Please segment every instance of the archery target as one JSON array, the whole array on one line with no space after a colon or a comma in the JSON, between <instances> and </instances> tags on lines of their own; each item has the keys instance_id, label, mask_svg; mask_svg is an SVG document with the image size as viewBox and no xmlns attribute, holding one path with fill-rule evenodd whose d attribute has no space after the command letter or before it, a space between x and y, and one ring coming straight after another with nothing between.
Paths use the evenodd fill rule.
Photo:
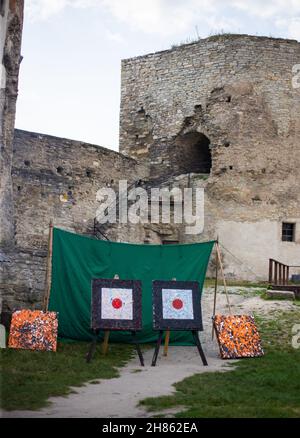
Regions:
<instances>
[{"instance_id":1,"label":"archery target","mask_svg":"<svg viewBox=\"0 0 300 438\"><path fill-rule=\"evenodd\" d=\"M190 320L194 319L193 302L193 295L192 290L186 289L162 289L162 311L163 319L186 319Z\"/></svg>"},{"instance_id":2,"label":"archery target","mask_svg":"<svg viewBox=\"0 0 300 438\"><path fill-rule=\"evenodd\" d=\"M107 288L103 287L101 291L102 298L101 315L101 319L132 320L133 318L133 293L132 289L118 288Z\"/></svg>"}]
</instances>

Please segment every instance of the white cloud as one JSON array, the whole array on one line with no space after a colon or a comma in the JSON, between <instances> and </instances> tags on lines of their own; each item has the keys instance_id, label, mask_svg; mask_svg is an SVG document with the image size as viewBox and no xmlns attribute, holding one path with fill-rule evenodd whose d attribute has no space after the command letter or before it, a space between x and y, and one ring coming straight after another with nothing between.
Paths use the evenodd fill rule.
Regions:
<instances>
[{"instance_id":1,"label":"white cloud","mask_svg":"<svg viewBox=\"0 0 300 438\"><path fill-rule=\"evenodd\" d=\"M117 32L114 32L108 29L106 30L105 31L105 37L109 40L119 44L123 44L125 41L125 40L121 34Z\"/></svg>"},{"instance_id":2,"label":"white cloud","mask_svg":"<svg viewBox=\"0 0 300 438\"><path fill-rule=\"evenodd\" d=\"M133 29L144 33L153 34L170 35L186 31L190 31L194 32L194 27L195 17L199 17L201 21L205 20L205 16L209 16L216 11L215 5L220 0L203 0L200 2L197 0L184 0L180 1L162 0L153 0L149 1L135 0L102 0L102 5L119 21L128 25Z\"/></svg>"},{"instance_id":3,"label":"white cloud","mask_svg":"<svg viewBox=\"0 0 300 438\"><path fill-rule=\"evenodd\" d=\"M287 23L288 32L288 36L297 40L300 41L300 16L292 19Z\"/></svg>"},{"instance_id":4,"label":"white cloud","mask_svg":"<svg viewBox=\"0 0 300 438\"><path fill-rule=\"evenodd\" d=\"M165 35L170 35L183 32L194 33L194 28L196 23L201 24L201 23L215 31L225 30L226 31L237 32L241 26L241 20L247 20L247 16L256 17L263 20L268 20L271 24L281 18L286 20L285 26L280 26L287 32L289 37L299 38L299 32L297 28L300 16L300 0L153 0L149 1L137 0L102 0L102 5L119 21L125 23L136 30L146 33L155 33Z\"/></svg>"},{"instance_id":5,"label":"white cloud","mask_svg":"<svg viewBox=\"0 0 300 438\"><path fill-rule=\"evenodd\" d=\"M293 39L300 41L300 15L299 17L295 17L287 19L279 19L275 21L275 25L280 29L281 29L285 30L286 34L287 37Z\"/></svg>"},{"instance_id":6,"label":"white cloud","mask_svg":"<svg viewBox=\"0 0 300 438\"><path fill-rule=\"evenodd\" d=\"M55 15L64 9L67 3L67 0L54 0L50 1L46 0L28 0L25 4L25 12L31 21L41 20L45 20L51 16Z\"/></svg>"},{"instance_id":7,"label":"white cloud","mask_svg":"<svg viewBox=\"0 0 300 438\"><path fill-rule=\"evenodd\" d=\"M229 3L234 7L240 10L253 15L260 18L272 18L282 16L294 16L300 13L300 4L299 0L235 0L227 0L227 3Z\"/></svg>"},{"instance_id":8,"label":"white cloud","mask_svg":"<svg viewBox=\"0 0 300 438\"><path fill-rule=\"evenodd\" d=\"M131 29L145 33L152 34L170 35L186 31L190 31L194 32L194 22L197 15L202 22L204 17L211 17L216 11L216 4L222 0L180 0L153 0L149 1L141 0L27 0L25 9L27 16L30 21L42 21L50 19L60 13L67 8L82 8L97 7L107 12L116 20L120 23L128 25Z\"/></svg>"},{"instance_id":9,"label":"white cloud","mask_svg":"<svg viewBox=\"0 0 300 438\"><path fill-rule=\"evenodd\" d=\"M82 8L86 8L99 5L99 0L25 0L25 12L30 21L43 21L48 19L60 13L67 7Z\"/></svg>"},{"instance_id":10,"label":"white cloud","mask_svg":"<svg viewBox=\"0 0 300 438\"><path fill-rule=\"evenodd\" d=\"M260 19L267 19L272 20L275 26L289 38L300 40L300 0L263 0L265 1L257 0L248 1L240 0L232 0L232 5L245 13L256 17Z\"/></svg>"},{"instance_id":11,"label":"white cloud","mask_svg":"<svg viewBox=\"0 0 300 438\"><path fill-rule=\"evenodd\" d=\"M289 37L299 39L300 0L150 0L39 0L29 0L25 1L27 17L32 21L46 20L60 13L66 8L87 8L96 7L109 14L118 22L126 25L131 29L146 34L153 34L168 36L185 33L195 35L195 25L197 24L201 37L201 24L212 31L219 31L238 32L243 27L241 23L247 21L247 17L255 17L261 20L265 20ZM121 36L112 33L108 38L121 41Z\"/></svg>"},{"instance_id":12,"label":"white cloud","mask_svg":"<svg viewBox=\"0 0 300 438\"><path fill-rule=\"evenodd\" d=\"M220 17L213 15L208 17L207 17L206 21L207 25L210 30L211 33L226 32L240 32L240 24L238 20L232 17Z\"/></svg>"}]
</instances>

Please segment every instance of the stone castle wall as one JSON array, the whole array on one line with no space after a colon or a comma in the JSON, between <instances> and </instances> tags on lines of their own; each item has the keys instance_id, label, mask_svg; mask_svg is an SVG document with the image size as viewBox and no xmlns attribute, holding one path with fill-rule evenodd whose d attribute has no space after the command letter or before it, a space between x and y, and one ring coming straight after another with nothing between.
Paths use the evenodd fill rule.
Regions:
<instances>
[{"instance_id":1,"label":"stone castle wall","mask_svg":"<svg viewBox=\"0 0 300 438\"><path fill-rule=\"evenodd\" d=\"M96 199L96 194L99 189L106 187L118 188L119 180L126 179L129 185L134 181L145 176L145 169L137 164L134 159L123 156L117 152L101 147L81 142L26 131L16 130L14 143L13 178L15 214L15 231L16 247L24 249L43 249L47 243L49 220L53 219L55 226L86 234L93 235L94 220L99 203Z\"/></svg>"},{"instance_id":2,"label":"stone castle wall","mask_svg":"<svg viewBox=\"0 0 300 438\"><path fill-rule=\"evenodd\" d=\"M202 122L198 129L211 136L212 146L222 146L238 133L246 140L246 134L251 134L251 127L247 128L248 121L244 118L246 108L239 108L240 112L234 112L238 98L254 108L258 102L257 115L267 116L265 123L271 122L275 134L284 138L299 130L299 92L292 89L292 67L299 63L300 45L297 41L238 35L213 37L165 51L129 59L122 61L121 113L120 122L120 151L129 155L144 156L152 159L153 167L162 163L166 167L172 163L172 156L168 155L155 157L155 150L162 143L167 143L183 132L197 117ZM206 114L210 106L219 103L219 112L212 118ZM222 111L233 113L231 118L222 117ZM264 126L262 120L258 129L260 134ZM230 149L226 151L226 155L235 145L235 141Z\"/></svg>"},{"instance_id":3,"label":"stone castle wall","mask_svg":"<svg viewBox=\"0 0 300 438\"><path fill-rule=\"evenodd\" d=\"M195 242L218 238L221 244L227 276L237 279L267 280L269 257L292 265L300 263L300 179L298 169L300 165L300 91L292 88L292 67L300 62L300 44L294 41L244 36L219 36L169 50L123 61L120 124L120 153L85 143L16 129L13 148L11 143L15 104L18 65L15 63L15 75L10 83L15 85L10 112L3 117L4 100L2 98L2 120L9 146L5 164L1 156L7 177L4 196L6 208L1 210L1 221L8 224L6 242L2 249L0 289L5 312L25 306L40 307L43 298L49 221L53 220L55 226L89 235L94 235L94 220L99 203L96 199L97 189L104 187L118 188L119 180L127 180L129 185L142 179L141 187L149 189L155 187L203 188L205 193L204 232L199 235L186 234L184 224L117 224L100 227L110 240L146 243L163 243L168 241ZM282 221L296 224L294 242L283 242L281 238ZM21 30L19 26L19 36L15 41L19 48ZM214 274L212 261L210 275Z\"/></svg>"},{"instance_id":4,"label":"stone castle wall","mask_svg":"<svg viewBox=\"0 0 300 438\"><path fill-rule=\"evenodd\" d=\"M226 35L213 37L169 50L122 61L122 79L120 133L120 149L124 154L141 159L151 165L151 176L185 174L192 173L205 188L205 232L199 236L183 236L181 241L202 240L217 237L242 263L224 252L227 274L237 278L267 278L268 258L272 257L289 264L300 264L300 147L300 91L292 87L292 67L300 62L300 43L295 41L242 35ZM282 221L296 223L295 242L282 242L281 236ZM209 142L211 170L205 170L194 164L204 159L201 153Z\"/></svg>"},{"instance_id":5,"label":"stone castle wall","mask_svg":"<svg viewBox=\"0 0 300 438\"><path fill-rule=\"evenodd\" d=\"M21 46L23 19L23 14L24 0L3 0L0 5L0 258L6 247L12 247L14 235L13 230L13 202L11 173L13 149L13 138L16 107L16 102L18 91L18 82L19 68L21 60Z\"/></svg>"},{"instance_id":6,"label":"stone castle wall","mask_svg":"<svg viewBox=\"0 0 300 438\"><path fill-rule=\"evenodd\" d=\"M118 188L119 180L126 179L129 185L138 178L145 178L147 170L132 159L105 148L81 142L19 130L15 130L12 176L13 183L15 246L4 264L4 273L1 286L5 311L25 305L40 306L43 299L49 223L53 219L54 226L90 236L94 236L94 220L99 203L96 198L97 191L104 187ZM140 241L138 231L125 226L121 228L113 227L105 231L108 239L115 240Z\"/></svg>"},{"instance_id":7,"label":"stone castle wall","mask_svg":"<svg viewBox=\"0 0 300 438\"><path fill-rule=\"evenodd\" d=\"M5 282L6 268L9 261L9 255L14 249L14 209L12 179L11 173L12 167L14 126L15 122L16 104L18 92L18 84L19 68L21 61L21 45L23 21L23 16L24 0L4 0L0 2L0 285ZM3 306L3 300L2 287L0 286L0 313Z\"/></svg>"}]
</instances>

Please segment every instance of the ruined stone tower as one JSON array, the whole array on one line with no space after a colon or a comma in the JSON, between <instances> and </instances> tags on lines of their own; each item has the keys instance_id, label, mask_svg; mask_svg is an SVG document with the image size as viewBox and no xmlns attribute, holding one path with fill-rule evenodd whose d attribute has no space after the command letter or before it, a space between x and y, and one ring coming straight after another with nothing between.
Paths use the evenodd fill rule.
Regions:
<instances>
[{"instance_id":1,"label":"ruined stone tower","mask_svg":"<svg viewBox=\"0 0 300 438\"><path fill-rule=\"evenodd\" d=\"M164 51L122 61L122 79L120 129L120 149L122 153L149 164L151 177L155 178L161 175L172 176L189 174L192 181L205 189L205 226L203 234L191 239L200 240L219 237L220 241L237 258L232 258L229 253L225 253L227 275L242 278L250 278L254 272L260 278L266 278L268 259L273 257L289 264L300 264L300 90L292 87L293 66L300 63L300 43L296 41L243 35L220 35ZM183 241L191 241L190 236L183 236Z\"/></svg>"}]
</instances>

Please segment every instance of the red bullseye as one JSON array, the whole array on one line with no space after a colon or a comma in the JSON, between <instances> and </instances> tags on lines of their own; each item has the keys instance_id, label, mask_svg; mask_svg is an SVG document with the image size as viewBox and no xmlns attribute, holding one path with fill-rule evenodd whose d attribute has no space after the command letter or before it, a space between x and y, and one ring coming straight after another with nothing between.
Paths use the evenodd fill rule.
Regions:
<instances>
[{"instance_id":1,"label":"red bullseye","mask_svg":"<svg viewBox=\"0 0 300 438\"><path fill-rule=\"evenodd\" d=\"M112 301L112 306L116 309L118 309L122 307L122 303L123 304L121 299L119 298L114 298Z\"/></svg>"},{"instance_id":2,"label":"red bullseye","mask_svg":"<svg viewBox=\"0 0 300 438\"><path fill-rule=\"evenodd\" d=\"M178 299L174 299L172 303L173 307L177 310L178 310L182 309L183 305L183 301L182 300L177 298Z\"/></svg>"}]
</instances>

